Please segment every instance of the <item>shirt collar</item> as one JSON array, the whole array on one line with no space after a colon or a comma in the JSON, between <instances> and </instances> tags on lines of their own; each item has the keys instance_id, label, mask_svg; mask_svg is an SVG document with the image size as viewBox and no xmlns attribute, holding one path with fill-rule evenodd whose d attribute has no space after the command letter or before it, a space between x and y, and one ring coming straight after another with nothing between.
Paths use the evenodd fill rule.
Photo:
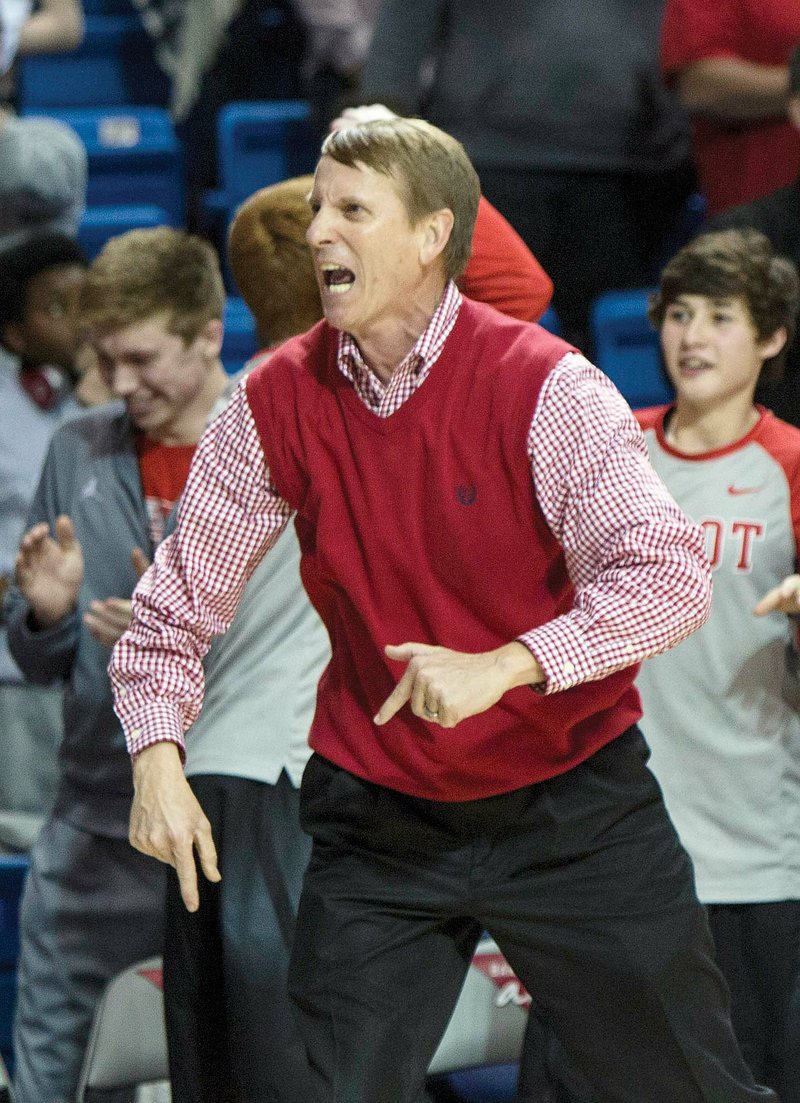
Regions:
<instances>
[{"instance_id":1,"label":"shirt collar","mask_svg":"<svg viewBox=\"0 0 800 1103\"><path fill-rule=\"evenodd\" d=\"M458 314L463 298L452 279L446 285L438 304L426 328L408 354L394 372L414 366L414 372L419 377L426 373L435 362ZM357 387L359 378L368 373L373 384L381 388L384 386L367 365L355 340L349 333L340 330L337 345L337 366L344 376Z\"/></svg>"}]
</instances>

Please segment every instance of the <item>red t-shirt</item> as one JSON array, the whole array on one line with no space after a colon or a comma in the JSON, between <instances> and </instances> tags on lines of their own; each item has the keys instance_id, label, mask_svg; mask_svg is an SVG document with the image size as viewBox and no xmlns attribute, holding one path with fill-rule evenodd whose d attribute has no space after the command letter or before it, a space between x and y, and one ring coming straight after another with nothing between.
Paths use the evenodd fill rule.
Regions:
<instances>
[{"instance_id":1,"label":"red t-shirt","mask_svg":"<svg viewBox=\"0 0 800 1103\"><path fill-rule=\"evenodd\" d=\"M668 80L692 63L704 59L732 57L770 66L787 65L792 50L800 41L800 4L785 0L666 0L661 43L662 68ZM800 174L800 136L784 116L736 123L698 116L694 121L693 147L702 189L708 200L710 214L757 198L789 184Z\"/></svg>"},{"instance_id":2,"label":"red t-shirt","mask_svg":"<svg viewBox=\"0 0 800 1103\"><path fill-rule=\"evenodd\" d=\"M467 297L489 304L509 316L524 321L538 321L550 304L553 292L552 282L521 237L506 219L482 196L480 200L473 235L471 254L458 286Z\"/></svg>"},{"instance_id":3,"label":"red t-shirt","mask_svg":"<svg viewBox=\"0 0 800 1103\"><path fill-rule=\"evenodd\" d=\"M171 446L153 440L142 434L137 434L136 445L144 499L150 522L150 532L153 545L157 546L163 538L165 522L183 491L196 446L192 444Z\"/></svg>"}]
</instances>

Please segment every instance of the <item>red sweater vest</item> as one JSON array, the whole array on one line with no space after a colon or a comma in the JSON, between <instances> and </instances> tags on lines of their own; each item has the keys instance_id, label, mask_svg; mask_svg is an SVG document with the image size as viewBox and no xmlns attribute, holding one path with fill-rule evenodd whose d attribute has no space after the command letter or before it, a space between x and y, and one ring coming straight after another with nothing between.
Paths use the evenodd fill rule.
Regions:
<instances>
[{"instance_id":1,"label":"red sweater vest","mask_svg":"<svg viewBox=\"0 0 800 1103\"><path fill-rule=\"evenodd\" d=\"M382 728L371 720L405 668L385 658L384 645L418 640L472 653L492 649L569 610L574 599L562 552L537 505L525 446L541 383L569 347L537 326L510 320L488 307L466 299L436 367L414 395L389 418L378 418L363 405L336 365L337 332L323 323L285 345L247 378L248 397L275 487L296 512L304 584L330 634L333 657L321 680L309 742L319 754L370 781L423 798L448 801L476 799L505 792L566 771L627 728L640 714L633 668L548 697L523 686L508 692L495 707L448 730L416 718L406 706Z\"/></svg>"}]
</instances>

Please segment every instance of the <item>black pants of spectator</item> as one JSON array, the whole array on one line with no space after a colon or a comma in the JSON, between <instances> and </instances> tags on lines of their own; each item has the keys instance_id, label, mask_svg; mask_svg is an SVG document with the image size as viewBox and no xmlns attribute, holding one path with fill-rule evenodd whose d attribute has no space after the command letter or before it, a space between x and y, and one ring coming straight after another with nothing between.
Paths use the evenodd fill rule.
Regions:
<instances>
[{"instance_id":1,"label":"black pants of spectator","mask_svg":"<svg viewBox=\"0 0 800 1103\"><path fill-rule=\"evenodd\" d=\"M775 1088L784 1103L800 1103L800 915L800 901L791 900L771 903L709 906L707 910L717 952L717 962L731 990L733 1025L743 1054L756 1078Z\"/></svg>"},{"instance_id":2,"label":"black pants of spectator","mask_svg":"<svg viewBox=\"0 0 800 1103\"><path fill-rule=\"evenodd\" d=\"M516 228L554 283L553 304L561 322L563 337L592 357L588 317L592 300L607 290L649 286L655 283L661 266L687 235L682 226L687 198L692 189L693 177L687 167L654 176L616 172L576 172L532 170L477 165L483 193Z\"/></svg>"},{"instance_id":3,"label":"black pants of spectator","mask_svg":"<svg viewBox=\"0 0 800 1103\"><path fill-rule=\"evenodd\" d=\"M164 959L165 1004L173 1103L309 1103L310 1093L304 1048L296 1029L286 987L287 969L301 882L311 845L298 826L298 793L283 773L275 786L232 777L196 776L189 781L212 825L223 881L212 885L200 874L200 909L190 914L182 904L176 873L169 871Z\"/></svg>"},{"instance_id":4,"label":"black pants of spectator","mask_svg":"<svg viewBox=\"0 0 800 1103\"><path fill-rule=\"evenodd\" d=\"M715 964L706 917L695 896L690 863L666 814L659 788L646 766L647 748L635 727L564 775L496 797L471 802L441 803L412 798L365 781L314 755L301 786L301 822L313 838L312 856L304 882L288 980L315 1079L315 1103L412 1103L422 1087L425 1071L449 1019L480 932L488 929L601 1103L752 1103L776 1098L769 1090L757 1088L741 1057L730 1023L727 989Z\"/></svg>"}]
</instances>

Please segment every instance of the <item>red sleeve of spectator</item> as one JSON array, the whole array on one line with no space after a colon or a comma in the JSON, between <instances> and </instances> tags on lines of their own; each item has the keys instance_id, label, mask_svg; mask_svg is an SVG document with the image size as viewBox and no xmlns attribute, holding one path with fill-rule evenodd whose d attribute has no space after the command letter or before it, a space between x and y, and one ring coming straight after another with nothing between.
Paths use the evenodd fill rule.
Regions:
<instances>
[{"instance_id":1,"label":"red sleeve of spectator","mask_svg":"<svg viewBox=\"0 0 800 1103\"><path fill-rule=\"evenodd\" d=\"M467 297L490 304L505 314L524 321L536 321L549 306L553 290L552 281L512 226L485 198L481 196L473 237L471 255L464 273L459 282L459 287Z\"/></svg>"},{"instance_id":2,"label":"red sleeve of spectator","mask_svg":"<svg viewBox=\"0 0 800 1103\"><path fill-rule=\"evenodd\" d=\"M664 74L670 76L691 63L707 58L740 56L741 51L739 36L739 3L735 0L703 0L702 4L696 0L666 0L661 37L661 63Z\"/></svg>"}]
</instances>

